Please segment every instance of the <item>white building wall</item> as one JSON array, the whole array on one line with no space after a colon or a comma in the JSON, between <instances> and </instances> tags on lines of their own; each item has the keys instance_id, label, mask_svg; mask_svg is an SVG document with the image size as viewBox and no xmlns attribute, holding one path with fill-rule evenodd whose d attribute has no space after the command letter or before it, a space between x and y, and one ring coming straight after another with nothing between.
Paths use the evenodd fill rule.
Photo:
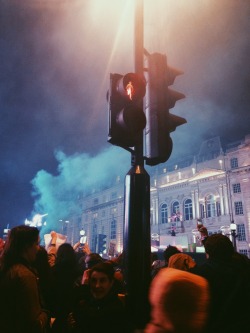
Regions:
<instances>
[{"instance_id":1,"label":"white building wall","mask_svg":"<svg viewBox=\"0 0 250 333\"><path fill-rule=\"evenodd\" d=\"M149 175L151 172L151 203L150 207L151 225L151 233L158 234L163 239L170 235L174 224L175 226L176 235L181 236L188 240L190 246L193 241L193 235L192 230L196 229L196 219L201 216L201 204L204 204L205 198L208 194L213 194L220 206L221 216L204 217L203 222L210 233L220 232L221 226L230 225L232 218L236 224L245 225L246 241L237 240L237 250L249 251L250 231L250 135L241 145L233 148L225 152L225 155L221 152L212 159L206 160L203 158L200 162L192 163L187 167L181 168L177 165L173 171L168 171L168 167L164 164L157 167L157 173L152 167L148 171ZM120 181L112 187L92 194L84 198L82 202L83 211L82 214L82 225L86 231L89 240L92 236L92 226L94 222L97 227L97 233L103 233L107 234L107 243L110 243L110 227L112 218L117 220L117 228L116 249L118 252L122 251L123 239L124 189L124 184ZM180 204L180 209L181 221L176 223L170 220L162 225L161 220L160 207L162 203L167 203L170 208L174 200L178 200ZM193 219L185 221L184 202L187 198L192 199L193 209ZM235 215L234 204L237 201L242 201L244 210L244 215ZM240 183L241 187L241 193L233 193L232 188L232 183ZM238 168L231 169L230 162L232 158L238 158Z\"/></svg>"}]
</instances>

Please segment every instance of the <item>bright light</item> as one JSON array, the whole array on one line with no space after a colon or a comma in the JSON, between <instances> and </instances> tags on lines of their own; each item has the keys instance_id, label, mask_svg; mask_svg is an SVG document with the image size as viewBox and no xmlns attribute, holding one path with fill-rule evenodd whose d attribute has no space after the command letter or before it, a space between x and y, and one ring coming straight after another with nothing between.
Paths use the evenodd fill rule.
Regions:
<instances>
[{"instance_id":1,"label":"bright light","mask_svg":"<svg viewBox=\"0 0 250 333\"><path fill-rule=\"evenodd\" d=\"M49 214L42 214L44 215L39 214L35 214L32 219L31 221L26 218L24 222L25 225L33 226L34 227L43 227L41 226L46 225L46 222L43 223L42 218L48 215Z\"/></svg>"},{"instance_id":2,"label":"bright light","mask_svg":"<svg viewBox=\"0 0 250 333\"><path fill-rule=\"evenodd\" d=\"M134 88L132 83L131 81L127 84L126 89L127 95L129 96L130 100L132 100L134 93Z\"/></svg>"},{"instance_id":3,"label":"bright light","mask_svg":"<svg viewBox=\"0 0 250 333\"><path fill-rule=\"evenodd\" d=\"M83 229L81 230L80 231L80 235L83 236L84 236L85 232Z\"/></svg>"},{"instance_id":4,"label":"bright light","mask_svg":"<svg viewBox=\"0 0 250 333\"><path fill-rule=\"evenodd\" d=\"M230 230L232 231L236 231L237 229L237 227L235 223L233 221L230 225Z\"/></svg>"}]
</instances>

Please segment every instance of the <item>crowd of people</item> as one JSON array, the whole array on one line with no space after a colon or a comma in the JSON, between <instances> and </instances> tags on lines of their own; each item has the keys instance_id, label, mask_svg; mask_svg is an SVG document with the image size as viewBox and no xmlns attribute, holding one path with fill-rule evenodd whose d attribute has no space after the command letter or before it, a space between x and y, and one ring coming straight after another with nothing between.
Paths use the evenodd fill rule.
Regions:
<instances>
[{"instance_id":1,"label":"crowd of people","mask_svg":"<svg viewBox=\"0 0 250 333\"><path fill-rule=\"evenodd\" d=\"M199 228L207 257L203 264L197 264L189 254L181 252L177 247L169 245L164 252L164 264L159 260L156 254L152 254L151 282L148 294L150 305L150 319L143 328L133 327L126 304L126 280L124 282L122 254L117 258L104 259L97 253L91 253L87 244L81 248L79 242L73 246L69 243L57 244L57 233L52 230L50 243L45 247L40 245L39 230L35 227L21 225L11 229L5 242L0 239L0 291L1 295L0 320L0 332L5 333L98 333L103 332L116 333L217 333L250 332L249 314L250 310L250 261L246 256L235 251L232 243L228 237L221 234L208 235L205 226Z\"/></svg>"}]
</instances>

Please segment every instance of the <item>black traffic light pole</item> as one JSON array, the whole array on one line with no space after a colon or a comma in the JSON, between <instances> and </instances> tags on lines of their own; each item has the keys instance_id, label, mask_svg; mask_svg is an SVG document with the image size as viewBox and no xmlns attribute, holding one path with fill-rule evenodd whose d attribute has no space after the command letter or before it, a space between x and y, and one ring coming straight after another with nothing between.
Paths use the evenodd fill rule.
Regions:
<instances>
[{"instance_id":1,"label":"black traffic light pole","mask_svg":"<svg viewBox=\"0 0 250 333\"><path fill-rule=\"evenodd\" d=\"M143 132L142 130L140 141L134 148L134 150L131 154L131 168L126 175L125 180L124 225L124 256L125 278L127 286L127 302L129 314L135 328L143 328L149 319L149 310L148 293L150 281L151 248L150 227L150 178L144 167L143 150ZM144 65L143 56L143 0L136 0L135 17L135 72L139 75L143 76Z\"/></svg>"}]
</instances>

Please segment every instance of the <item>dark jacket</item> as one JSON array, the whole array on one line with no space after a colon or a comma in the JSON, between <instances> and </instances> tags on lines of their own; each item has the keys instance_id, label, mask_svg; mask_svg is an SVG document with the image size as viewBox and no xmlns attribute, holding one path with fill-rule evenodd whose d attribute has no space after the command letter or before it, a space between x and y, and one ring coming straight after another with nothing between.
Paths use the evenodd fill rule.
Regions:
<instances>
[{"instance_id":1,"label":"dark jacket","mask_svg":"<svg viewBox=\"0 0 250 333\"><path fill-rule=\"evenodd\" d=\"M79 333L101 333L105 332L114 333L127 333L129 325L126 319L125 305L118 296L115 291L111 291L107 296L100 300L94 299L91 294L87 285L83 285L81 292L82 296L73 312L73 316L76 322L74 331L72 332Z\"/></svg>"},{"instance_id":2,"label":"dark jacket","mask_svg":"<svg viewBox=\"0 0 250 333\"><path fill-rule=\"evenodd\" d=\"M43 333L46 331L48 320L47 312L42 309L40 296L38 285L38 279L34 271L25 264L20 263L13 266L5 273L1 273L0 284L1 305L0 310L0 329L1 333Z\"/></svg>"},{"instance_id":3,"label":"dark jacket","mask_svg":"<svg viewBox=\"0 0 250 333\"><path fill-rule=\"evenodd\" d=\"M211 295L211 301L209 322L207 332L210 333L221 333L250 332L250 323L249 319L250 307L250 270L249 261L244 263L237 260L233 260L229 262L222 262L209 259L203 264L197 266L190 270L193 273L205 277L209 283Z\"/></svg>"}]
</instances>

